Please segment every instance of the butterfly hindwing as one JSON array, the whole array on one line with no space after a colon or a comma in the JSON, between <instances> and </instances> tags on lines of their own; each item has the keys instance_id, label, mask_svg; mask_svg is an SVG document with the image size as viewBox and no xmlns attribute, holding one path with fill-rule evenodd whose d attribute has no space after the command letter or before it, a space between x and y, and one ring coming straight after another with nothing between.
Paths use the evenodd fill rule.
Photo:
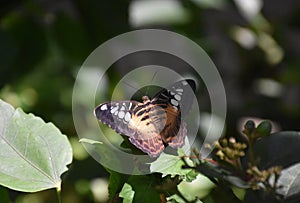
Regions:
<instances>
[{"instance_id":1,"label":"butterfly hindwing","mask_svg":"<svg viewBox=\"0 0 300 203\"><path fill-rule=\"evenodd\" d=\"M160 134L157 134L148 139L143 138L142 139L143 135L140 135L135 137L131 137L129 138L130 142L147 154L151 157L157 157L164 149L164 147Z\"/></svg>"},{"instance_id":2,"label":"butterfly hindwing","mask_svg":"<svg viewBox=\"0 0 300 203\"><path fill-rule=\"evenodd\" d=\"M179 130L176 135L176 136L171 137L168 142L168 145L173 148L179 148L183 146L184 144L185 139L187 132L186 125L184 121L183 120L180 126Z\"/></svg>"}]
</instances>

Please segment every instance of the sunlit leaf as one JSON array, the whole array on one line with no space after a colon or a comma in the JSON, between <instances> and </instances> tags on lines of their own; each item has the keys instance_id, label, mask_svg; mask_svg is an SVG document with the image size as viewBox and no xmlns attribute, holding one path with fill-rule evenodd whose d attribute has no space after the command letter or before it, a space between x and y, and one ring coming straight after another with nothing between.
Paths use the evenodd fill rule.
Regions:
<instances>
[{"instance_id":1,"label":"sunlit leaf","mask_svg":"<svg viewBox=\"0 0 300 203\"><path fill-rule=\"evenodd\" d=\"M203 198L204 197L209 194L209 193L215 186L215 184L211 182L208 178L202 175L198 174L194 181L190 182L183 181L178 185L178 189L187 199L191 201L195 199L195 197Z\"/></svg>"},{"instance_id":2,"label":"sunlit leaf","mask_svg":"<svg viewBox=\"0 0 300 203\"><path fill-rule=\"evenodd\" d=\"M20 191L29 192L33 192L51 188L56 188L60 190L61 184L61 174L68 170L66 166L72 162L72 150L66 136L62 134L52 123L45 123L42 119L31 114L26 114L20 109L14 110L14 108L0 99L0 184L9 188Z\"/></svg>"},{"instance_id":3,"label":"sunlit leaf","mask_svg":"<svg viewBox=\"0 0 300 203\"><path fill-rule=\"evenodd\" d=\"M125 183L119 195L119 196L123 198L123 203L132 203L134 195L135 192L134 192L132 188L129 184Z\"/></svg>"},{"instance_id":4,"label":"sunlit leaf","mask_svg":"<svg viewBox=\"0 0 300 203\"><path fill-rule=\"evenodd\" d=\"M164 153L162 153L158 158L158 159L151 163L150 167L150 171L153 172L158 172L162 173L162 177L166 177L164 176L170 175L173 177L177 175L179 175L184 176L189 174L192 170L190 169L183 169L182 167L184 164L180 156L176 156Z\"/></svg>"}]
</instances>

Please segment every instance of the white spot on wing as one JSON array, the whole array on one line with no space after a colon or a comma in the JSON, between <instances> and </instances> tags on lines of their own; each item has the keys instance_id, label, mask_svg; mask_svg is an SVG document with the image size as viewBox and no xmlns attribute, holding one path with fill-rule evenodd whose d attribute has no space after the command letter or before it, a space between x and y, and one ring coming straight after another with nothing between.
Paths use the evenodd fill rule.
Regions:
<instances>
[{"instance_id":1,"label":"white spot on wing","mask_svg":"<svg viewBox=\"0 0 300 203\"><path fill-rule=\"evenodd\" d=\"M120 111L124 111L125 110L125 106L122 106L120 110Z\"/></svg>"},{"instance_id":2,"label":"white spot on wing","mask_svg":"<svg viewBox=\"0 0 300 203\"><path fill-rule=\"evenodd\" d=\"M101 110L103 111L108 109L106 104L105 104L101 106L100 109Z\"/></svg>"},{"instance_id":3,"label":"white spot on wing","mask_svg":"<svg viewBox=\"0 0 300 203\"><path fill-rule=\"evenodd\" d=\"M112 114L116 112L117 111L119 107L117 106L113 108L112 107L111 112Z\"/></svg>"},{"instance_id":4,"label":"white spot on wing","mask_svg":"<svg viewBox=\"0 0 300 203\"><path fill-rule=\"evenodd\" d=\"M125 117L124 118L127 123L131 118L131 116L129 112L126 112Z\"/></svg>"},{"instance_id":5,"label":"white spot on wing","mask_svg":"<svg viewBox=\"0 0 300 203\"><path fill-rule=\"evenodd\" d=\"M183 92L183 89L179 88L175 90L178 92Z\"/></svg>"},{"instance_id":6,"label":"white spot on wing","mask_svg":"<svg viewBox=\"0 0 300 203\"><path fill-rule=\"evenodd\" d=\"M178 102L176 100L172 99L171 100L171 104L174 106L178 106Z\"/></svg>"},{"instance_id":7,"label":"white spot on wing","mask_svg":"<svg viewBox=\"0 0 300 203\"><path fill-rule=\"evenodd\" d=\"M132 102L130 102L128 110L129 109L130 110L132 106Z\"/></svg>"},{"instance_id":8,"label":"white spot on wing","mask_svg":"<svg viewBox=\"0 0 300 203\"><path fill-rule=\"evenodd\" d=\"M118 116L120 119L124 118L125 114L124 111L120 111L118 114Z\"/></svg>"},{"instance_id":9,"label":"white spot on wing","mask_svg":"<svg viewBox=\"0 0 300 203\"><path fill-rule=\"evenodd\" d=\"M173 97L178 101L182 100L181 99L181 96L177 94Z\"/></svg>"},{"instance_id":10,"label":"white spot on wing","mask_svg":"<svg viewBox=\"0 0 300 203\"><path fill-rule=\"evenodd\" d=\"M182 81L182 83L184 86L188 84L186 81Z\"/></svg>"}]
</instances>

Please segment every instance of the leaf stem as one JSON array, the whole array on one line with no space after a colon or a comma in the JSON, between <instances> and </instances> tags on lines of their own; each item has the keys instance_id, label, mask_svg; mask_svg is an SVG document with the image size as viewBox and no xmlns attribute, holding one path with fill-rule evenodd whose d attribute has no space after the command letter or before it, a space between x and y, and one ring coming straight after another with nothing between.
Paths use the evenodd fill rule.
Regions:
<instances>
[{"instance_id":1,"label":"leaf stem","mask_svg":"<svg viewBox=\"0 0 300 203\"><path fill-rule=\"evenodd\" d=\"M56 192L58 200L58 203L62 203L61 195L61 191L60 187L58 188L56 188Z\"/></svg>"},{"instance_id":2,"label":"leaf stem","mask_svg":"<svg viewBox=\"0 0 300 203\"><path fill-rule=\"evenodd\" d=\"M250 138L249 141L248 145L249 147L249 153L251 167L252 166L256 165L255 164L255 158L253 148L253 142L254 142L252 138Z\"/></svg>"}]
</instances>

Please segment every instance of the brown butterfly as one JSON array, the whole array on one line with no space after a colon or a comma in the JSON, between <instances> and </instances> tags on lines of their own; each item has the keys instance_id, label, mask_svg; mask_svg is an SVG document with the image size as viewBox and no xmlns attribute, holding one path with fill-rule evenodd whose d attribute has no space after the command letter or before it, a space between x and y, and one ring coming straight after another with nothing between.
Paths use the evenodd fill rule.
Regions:
<instances>
[{"instance_id":1,"label":"brown butterfly","mask_svg":"<svg viewBox=\"0 0 300 203\"><path fill-rule=\"evenodd\" d=\"M167 145L173 148L183 147L186 134L187 134L186 125L181 119L181 116L186 115L192 105L194 92L196 87L196 85L194 81L190 79L187 80L182 80L175 83L169 88L163 89L156 94L152 100L150 100L147 95L142 97L143 102L131 100L105 102L96 107L94 111L95 116L103 123L106 124L118 133L129 137L129 141L142 151L146 153L151 157L158 157Z\"/></svg>"}]
</instances>

